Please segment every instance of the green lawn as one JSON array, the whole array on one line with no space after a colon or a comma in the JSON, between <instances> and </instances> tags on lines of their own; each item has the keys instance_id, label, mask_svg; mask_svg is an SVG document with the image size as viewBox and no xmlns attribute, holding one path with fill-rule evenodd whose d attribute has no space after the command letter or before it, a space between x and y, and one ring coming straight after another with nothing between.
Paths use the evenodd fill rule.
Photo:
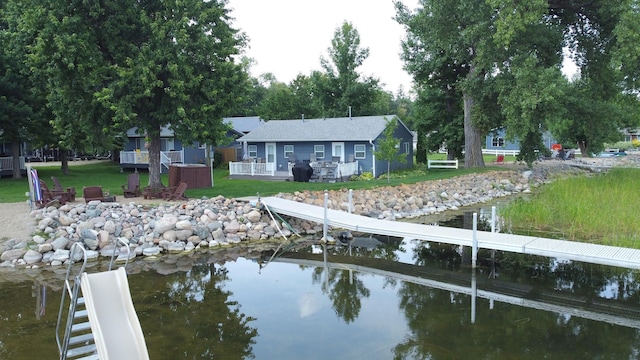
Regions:
<instances>
[{"instance_id":1,"label":"green lawn","mask_svg":"<svg viewBox=\"0 0 640 360\"><path fill-rule=\"evenodd\" d=\"M465 174L492 170L500 168L488 166L484 169L433 169L428 171L423 168L393 174L389 184L385 176L380 179L365 181L353 181L338 183L303 183L287 181L232 180L228 179L228 170L214 169L214 187L203 189L188 189L186 195L191 198L195 198L203 196L212 197L220 195L229 198L247 196L253 196L259 193L264 196L284 192L288 193L305 190L316 190L349 188L350 189L366 189L389 185L409 184L424 181L455 177ZM74 165L69 168L69 175L63 175L61 170L56 167L36 167L40 178L52 187L51 175L57 177L63 187L75 187L79 197L82 193L82 186L102 186L103 190L108 191L112 194L119 195L124 194L121 186L127 183L127 172L121 173L118 164L107 162L98 164ZM0 203L17 202L25 201L27 198L25 194L29 189L27 178L20 179L4 178L0 179ZM148 172L140 172L140 181L143 188L148 182ZM168 175L162 175L163 184L168 185Z\"/></svg>"}]
</instances>

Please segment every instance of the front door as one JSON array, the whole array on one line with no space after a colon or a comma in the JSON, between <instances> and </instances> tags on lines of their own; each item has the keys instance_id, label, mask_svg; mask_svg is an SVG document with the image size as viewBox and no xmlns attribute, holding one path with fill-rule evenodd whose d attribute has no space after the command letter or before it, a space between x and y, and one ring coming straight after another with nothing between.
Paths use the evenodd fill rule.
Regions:
<instances>
[{"instance_id":1,"label":"front door","mask_svg":"<svg viewBox=\"0 0 640 360\"><path fill-rule=\"evenodd\" d=\"M340 157L340 162L344 162L345 157L344 148L344 143L342 142L333 142L332 145L332 157Z\"/></svg>"},{"instance_id":2,"label":"front door","mask_svg":"<svg viewBox=\"0 0 640 360\"><path fill-rule=\"evenodd\" d=\"M265 146L265 154L266 162L269 163L275 163L276 159L276 144L274 143L266 143Z\"/></svg>"}]
</instances>

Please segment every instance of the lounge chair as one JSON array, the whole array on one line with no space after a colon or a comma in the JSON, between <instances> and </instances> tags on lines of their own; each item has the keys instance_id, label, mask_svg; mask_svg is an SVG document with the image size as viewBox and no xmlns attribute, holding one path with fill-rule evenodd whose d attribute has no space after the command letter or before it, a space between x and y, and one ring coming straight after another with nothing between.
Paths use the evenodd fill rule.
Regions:
<instances>
[{"instance_id":1,"label":"lounge chair","mask_svg":"<svg viewBox=\"0 0 640 360\"><path fill-rule=\"evenodd\" d=\"M52 194L56 195L60 194L64 196L65 196L67 201L73 202L75 201L76 193L76 189L72 187L67 187L66 189L62 186L57 178L57 177L52 176L51 178L54 184L52 191Z\"/></svg>"},{"instance_id":2,"label":"lounge chair","mask_svg":"<svg viewBox=\"0 0 640 360\"><path fill-rule=\"evenodd\" d=\"M89 186L83 188L83 196L86 203L87 203L93 200L99 200L104 202L106 200L103 193L102 187L98 186Z\"/></svg>"},{"instance_id":3,"label":"lounge chair","mask_svg":"<svg viewBox=\"0 0 640 360\"><path fill-rule=\"evenodd\" d=\"M128 175L128 181L126 185L122 185L123 192L125 198L138 197L141 195L139 173L132 173Z\"/></svg>"},{"instance_id":4,"label":"lounge chair","mask_svg":"<svg viewBox=\"0 0 640 360\"><path fill-rule=\"evenodd\" d=\"M188 185L185 181L180 181L178 185L174 188L173 187L169 188L166 188L163 192L163 196L164 200L170 201L171 200L185 200L189 199L183 194L186 190Z\"/></svg>"},{"instance_id":5,"label":"lounge chair","mask_svg":"<svg viewBox=\"0 0 640 360\"><path fill-rule=\"evenodd\" d=\"M53 194L49 189L45 182L43 180L39 180L40 187L41 193L41 200L36 200L36 205L38 208L42 208L50 206L56 206L63 205L67 202L66 197L60 194Z\"/></svg>"}]
</instances>

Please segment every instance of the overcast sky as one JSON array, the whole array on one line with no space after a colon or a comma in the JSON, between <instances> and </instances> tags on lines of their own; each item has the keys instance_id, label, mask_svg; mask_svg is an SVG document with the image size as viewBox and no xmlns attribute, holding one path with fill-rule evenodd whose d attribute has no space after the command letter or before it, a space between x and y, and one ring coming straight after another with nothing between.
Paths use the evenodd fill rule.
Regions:
<instances>
[{"instance_id":1,"label":"overcast sky","mask_svg":"<svg viewBox=\"0 0 640 360\"><path fill-rule=\"evenodd\" d=\"M272 72L279 81L288 83L299 74L308 75L314 70L320 70L320 56L328 57L327 50L330 46L335 31L345 20L351 22L359 32L361 42L360 46L369 48L370 54L361 67L357 69L360 74L374 76L380 80L385 90L395 93L402 84L407 94L411 86L411 78L403 69L403 63L400 58L400 41L405 35L402 27L393 19L395 12L392 0L228 0L235 27L245 32L250 38L249 47L245 54L256 61L251 74L256 77L267 72ZM404 4L413 9L417 6L418 0L403 0Z\"/></svg>"}]
</instances>

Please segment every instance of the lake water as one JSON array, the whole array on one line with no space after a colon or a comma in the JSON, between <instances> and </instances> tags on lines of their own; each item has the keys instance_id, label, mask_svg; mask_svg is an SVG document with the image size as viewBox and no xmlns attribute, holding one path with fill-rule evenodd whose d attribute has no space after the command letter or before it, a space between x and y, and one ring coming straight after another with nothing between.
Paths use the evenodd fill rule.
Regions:
<instances>
[{"instance_id":1,"label":"lake water","mask_svg":"<svg viewBox=\"0 0 640 360\"><path fill-rule=\"evenodd\" d=\"M636 359L640 354L640 296L637 271L520 255L480 251L479 256L480 267L474 271L470 267L470 252L453 246L423 243L401 239L358 234L351 245L322 246L308 242L293 244L274 256L275 245L265 244L229 249L208 250L191 254L163 256L160 261L136 260L128 266L131 293L145 336L151 359L575 359ZM0 270L0 359L52 359L58 356L55 337L55 327L65 269L58 271L22 271L18 274ZM469 216L459 215L452 220L464 227ZM91 272L105 266L93 263Z\"/></svg>"}]
</instances>

